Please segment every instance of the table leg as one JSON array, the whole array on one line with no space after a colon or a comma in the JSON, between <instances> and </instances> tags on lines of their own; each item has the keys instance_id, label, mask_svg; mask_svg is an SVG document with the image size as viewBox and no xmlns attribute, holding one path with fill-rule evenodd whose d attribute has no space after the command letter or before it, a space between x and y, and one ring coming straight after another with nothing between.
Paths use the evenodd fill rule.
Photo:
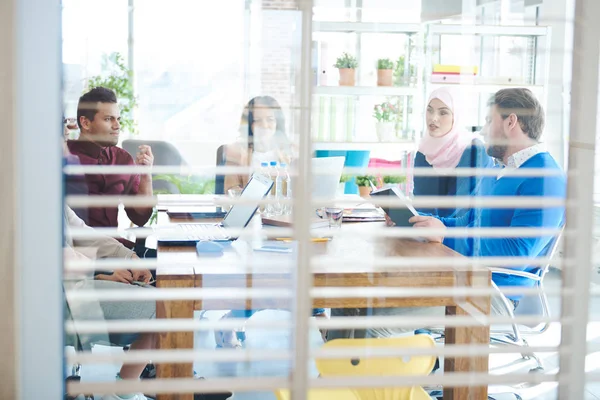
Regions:
<instances>
[{"instance_id":1,"label":"table leg","mask_svg":"<svg viewBox=\"0 0 600 400\"><path fill-rule=\"evenodd\" d=\"M157 318L185 318L189 319L193 318L194 304L194 300L188 301L157 301ZM194 336L193 332L164 332L159 335L158 344L158 349L193 349L193 342ZM193 377L193 364L189 363L168 364L162 363L157 365L157 379L182 378L189 378ZM194 283L193 277L186 279L182 277L177 279L158 279L157 283L157 287L168 287L172 288L193 287ZM159 394L156 400L193 400L193 394Z\"/></svg>"},{"instance_id":2,"label":"table leg","mask_svg":"<svg viewBox=\"0 0 600 400\"><path fill-rule=\"evenodd\" d=\"M489 326L475 326L471 327L454 327L445 329L445 344L454 345L466 345L489 344L490 340L490 331ZM488 372L488 355L483 356L471 357L445 357L444 372ZM486 386L477 386L455 387L444 388L443 395L444 400L487 400L488 387ZM460 307L456 306L448 306L446 309L446 315L470 315Z\"/></svg>"}]
</instances>

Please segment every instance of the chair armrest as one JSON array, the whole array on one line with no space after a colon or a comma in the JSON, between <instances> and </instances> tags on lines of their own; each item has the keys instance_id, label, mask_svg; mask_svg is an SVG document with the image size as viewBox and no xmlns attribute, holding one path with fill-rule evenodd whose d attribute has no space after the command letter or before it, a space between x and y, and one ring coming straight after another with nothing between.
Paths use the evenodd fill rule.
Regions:
<instances>
[{"instance_id":1,"label":"chair armrest","mask_svg":"<svg viewBox=\"0 0 600 400\"><path fill-rule=\"evenodd\" d=\"M508 268L499 268L493 267L495 268L489 268L489 270L493 273L491 274L499 273L509 275L522 277L530 279L537 281L541 281L541 277L535 274L523 271L515 270Z\"/></svg>"}]
</instances>

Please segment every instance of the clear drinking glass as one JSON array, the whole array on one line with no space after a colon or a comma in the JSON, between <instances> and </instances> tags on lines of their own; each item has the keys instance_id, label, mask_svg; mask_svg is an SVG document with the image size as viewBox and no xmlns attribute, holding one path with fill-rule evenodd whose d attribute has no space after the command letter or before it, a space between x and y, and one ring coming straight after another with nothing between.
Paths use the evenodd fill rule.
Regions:
<instances>
[{"instance_id":1,"label":"clear drinking glass","mask_svg":"<svg viewBox=\"0 0 600 400\"><path fill-rule=\"evenodd\" d=\"M329 222L329 229L340 229L342 224L343 217L343 213L344 209L336 207L324 207L322 211L325 218L327 218Z\"/></svg>"}]
</instances>

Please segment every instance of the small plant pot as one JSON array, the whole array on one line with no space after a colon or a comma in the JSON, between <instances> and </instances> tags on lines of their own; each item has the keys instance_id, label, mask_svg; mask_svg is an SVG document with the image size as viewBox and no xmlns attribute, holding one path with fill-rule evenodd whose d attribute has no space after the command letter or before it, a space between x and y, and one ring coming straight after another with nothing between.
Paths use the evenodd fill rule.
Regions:
<instances>
[{"instance_id":1,"label":"small plant pot","mask_svg":"<svg viewBox=\"0 0 600 400\"><path fill-rule=\"evenodd\" d=\"M370 197L370 194L372 190L371 187L367 186L358 186L360 198L361 197L366 198Z\"/></svg>"},{"instance_id":2,"label":"small plant pot","mask_svg":"<svg viewBox=\"0 0 600 400\"><path fill-rule=\"evenodd\" d=\"M378 69L377 72L377 86L392 86L393 84L393 70L391 69Z\"/></svg>"},{"instance_id":3,"label":"small plant pot","mask_svg":"<svg viewBox=\"0 0 600 400\"><path fill-rule=\"evenodd\" d=\"M351 68L340 68L339 71L339 85L342 86L355 86L355 69Z\"/></svg>"},{"instance_id":4,"label":"small plant pot","mask_svg":"<svg viewBox=\"0 0 600 400\"><path fill-rule=\"evenodd\" d=\"M377 136L380 142L390 142L394 140L396 135L395 126L395 122L378 122L376 125L376 130Z\"/></svg>"}]
</instances>

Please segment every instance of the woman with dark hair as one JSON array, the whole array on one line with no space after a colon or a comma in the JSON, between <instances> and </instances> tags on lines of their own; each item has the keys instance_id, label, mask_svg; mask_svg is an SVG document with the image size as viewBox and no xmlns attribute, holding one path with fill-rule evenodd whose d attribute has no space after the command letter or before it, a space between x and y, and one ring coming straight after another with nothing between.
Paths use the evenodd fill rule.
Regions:
<instances>
[{"instance_id":1,"label":"woman with dark hair","mask_svg":"<svg viewBox=\"0 0 600 400\"><path fill-rule=\"evenodd\" d=\"M261 163L275 161L282 163L291 164L292 160L296 158L294 148L287 136L285 130L285 121L282 109L276 100L269 96L260 96L252 99L245 108L242 117L241 127L242 137L240 141L226 147L226 165L261 167ZM238 329L230 330L215 331L215 340L218 348L241 348L245 337L244 326ZM224 188L226 193L231 188L243 188L248 181L248 175L226 175ZM224 319L230 318L247 319L260 310L252 309L250 310L232 310L223 316ZM323 308L312 309L312 315L316 317L327 317ZM326 332L322 331L323 339Z\"/></svg>"},{"instance_id":2,"label":"woman with dark hair","mask_svg":"<svg viewBox=\"0 0 600 400\"><path fill-rule=\"evenodd\" d=\"M293 147L286 133L284 114L278 102L270 96L261 96L251 99L244 109L240 129L241 135L240 140L235 143L227 145L225 151L225 165L260 167L260 163L274 161L289 164L294 155ZM248 181L248 175L226 175L224 185L225 193L231 188L243 188Z\"/></svg>"}]
</instances>

